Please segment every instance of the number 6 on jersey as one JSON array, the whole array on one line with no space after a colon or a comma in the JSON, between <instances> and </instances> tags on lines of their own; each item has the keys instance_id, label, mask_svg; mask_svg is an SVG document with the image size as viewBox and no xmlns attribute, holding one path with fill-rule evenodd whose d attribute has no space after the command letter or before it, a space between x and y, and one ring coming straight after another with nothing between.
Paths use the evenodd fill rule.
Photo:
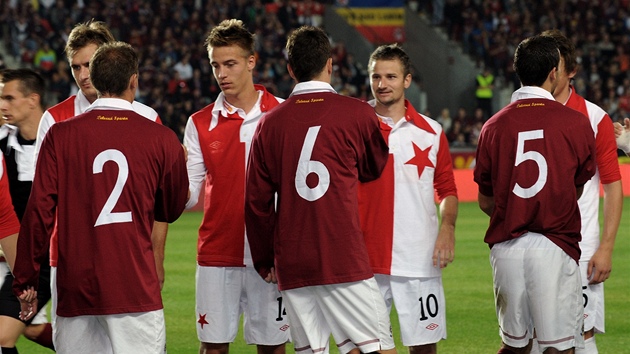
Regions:
<instances>
[{"instance_id":1,"label":"number 6 on jersey","mask_svg":"<svg viewBox=\"0 0 630 354\"><path fill-rule=\"evenodd\" d=\"M295 177L295 185L297 193L304 199L312 202L322 197L328 190L330 183L330 174L323 162L311 160L314 145L321 126L315 126L309 128L302 147ZM311 173L315 173L318 177L317 185L312 188L307 185L307 176Z\"/></svg>"}]
</instances>

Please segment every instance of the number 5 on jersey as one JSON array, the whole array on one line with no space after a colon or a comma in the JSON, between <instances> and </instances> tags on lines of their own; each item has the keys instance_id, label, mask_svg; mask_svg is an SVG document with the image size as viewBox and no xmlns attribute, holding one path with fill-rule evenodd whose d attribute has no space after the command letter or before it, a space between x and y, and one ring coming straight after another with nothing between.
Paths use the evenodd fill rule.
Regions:
<instances>
[{"instance_id":1,"label":"number 5 on jersey","mask_svg":"<svg viewBox=\"0 0 630 354\"><path fill-rule=\"evenodd\" d=\"M545 157L540 153L536 151L525 151L524 144L528 140L544 139L544 134L542 129L538 130L519 132L518 134L517 149L515 161L515 167L528 160L533 160L538 166L538 170L539 172L537 180L532 186L525 188L516 183L513 189L513 193L518 196L525 199L532 198L542 190L546 184L548 172L548 166Z\"/></svg>"},{"instance_id":2,"label":"number 5 on jersey","mask_svg":"<svg viewBox=\"0 0 630 354\"><path fill-rule=\"evenodd\" d=\"M330 183L330 174L323 162L311 160L314 145L321 126L315 126L309 128L302 147L295 177L295 187L299 196L308 201L315 201L321 198L328 190ZM311 173L315 173L318 177L318 183L313 187L307 186L307 176Z\"/></svg>"},{"instance_id":3,"label":"number 5 on jersey","mask_svg":"<svg viewBox=\"0 0 630 354\"><path fill-rule=\"evenodd\" d=\"M93 163L93 174L101 173L106 162L112 161L118 165L118 176L114 187L99 215L94 226L107 225L105 224L132 222L132 215L131 211L123 212L112 212L120 197L129 174L128 162L125 156L121 151L113 149L110 149L103 151L96 156Z\"/></svg>"}]
</instances>

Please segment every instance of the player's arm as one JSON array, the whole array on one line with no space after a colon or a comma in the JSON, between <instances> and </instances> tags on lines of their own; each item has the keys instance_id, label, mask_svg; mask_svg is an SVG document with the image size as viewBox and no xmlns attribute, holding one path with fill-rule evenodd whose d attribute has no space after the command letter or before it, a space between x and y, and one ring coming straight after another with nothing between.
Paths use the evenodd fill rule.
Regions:
<instances>
[{"instance_id":1,"label":"player's arm","mask_svg":"<svg viewBox=\"0 0 630 354\"><path fill-rule=\"evenodd\" d=\"M34 155L35 153L34 162L36 166L39 153L41 149L42 145L44 139L51 127L51 126L55 124L55 121L52 115L47 111L45 111L39 123L38 128L35 144Z\"/></svg>"},{"instance_id":2,"label":"player's arm","mask_svg":"<svg viewBox=\"0 0 630 354\"><path fill-rule=\"evenodd\" d=\"M437 154L434 178L434 187L437 194L441 201L439 205L441 220L440 226L433 253L433 266L443 268L453 261L455 253L455 226L458 213L458 205L457 190L454 179L452 162L447 139L443 132L439 135L439 149Z\"/></svg>"},{"instance_id":3,"label":"player's arm","mask_svg":"<svg viewBox=\"0 0 630 354\"><path fill-rule=\"evenodd\" d=\"M623 151L630 157L630 118L624 118L624 125L618 123L614 123L616 139L617 147Z\"/></svg>"},{"instance_id":4,"label":"player's arm","mask_svg":"<svg viewBox=\"0 0 630 354\"><path fill-rule=\"evenodd\" d=\"M615 241L621 217L621 213L623 205L623 194L621 181L617 181L612 183L603 185L604 194L603 211L603 225L599 247L589 261L587 272L588 279L590 284L602 282L606 280L610 275L612 268L612 255Z\"/></svg>"},{"instance_id":5,"label":"player's arm","mask_svg":"<svg viewBox=\"0 0 630 354\"><path fill-rule=\"evenodd\" d=\"M369 118L365 120L361 121L362 125L360 129L365 150L362 154L358 156L358 177L360 182L365 183L379 178L387 163L389 156L389 149L380 129L380 123L373 108L365 103L365 113Z\"/></svg>"},{"instance_id":6,"label":"player's arm","mask_svg":"<svg viewBox=\"0 0 630 354\"><path fill-rule=\"evenodd\" d=\"M4 253L4 258L5 258L11 271L13 269L15 261L17 249L17 240L19 234L15 233L0 239L0 247ZM1 277L5 275L0 275Z\"/></svg>"},{"instance_id":7,"label":"player's arm","mask_svg":"<svg viewBox=\"0 0 630 354\"><path fill-rule=\"evenodd\" d=\"M245 210L245 220L248 240L255 269L263 279L269 282L273 281L274 254L273 239L275 224L275 217L274 188L263 158L262 146L264 142L260 139L260 129L263 125L261 121L258 126L252 142L246 173Z\"/></svg>"},{"instance_id":8,"label":"player's arm","mask_svg":"<svg viewBox=\"0 0 630 354\"><path fill-rule=\"evenodd\" d=\"M185 208L193 208L198 202L199 197L202 184L205 178L206 170L205 164L200 146L198 132L192 118L189 118L185 128L184 143L187 153L187 161L186 163L188 172L189 197Z\"/></svg>"},{"instance_id":9,"label":"player's arm","mask_svg":"<svg viewBox=\"0 0 630 354\"><path fill-rule=\"evenodd\" d=\"M494 199L492 196L487 196L481 193L481 192L479 193L478 194L478 203L480 208L483 212L489 216L491 216L493 212L495 204Z\"/></svg>"},{"instance_id":10,"label":"player's arm","mask_svg":"<svg viewBox=\"0 0 630 354\"><path fill-rule=\"evenodd\" d=\"M17 244L17 253L13 272L14 276L13 289L14 294L19 298L22 306L22 312L20 316L23 320L32 317L37 300L33 298L37 291L39 279L40 265L48 261L48 252L52 231L54 226L58 195L57 188L57 179L58 175L56 153L54 144L55 128L53 127L42 144L29 201L23 217Z\"/></svg>"},{"instance_id":11,"label":"player's arm","mask_svg":"<svg viewBox=\"0 0 630 354\"><path fill-rule=\"evenodd\" d=\"M440 206L441 223L433 254L433 266L443 268L453 261L455 252L455 224L458 212L458 200L456 196L451 195L443 199Z\"/></svg>"},{"instance_id":12,"label":"player's arm","mask_svg":"<svg viewBox=\"0 0 630 354\"><path fill-rule=\"evenodd\" d=\"M9 190L8 179L6 173L5 164L2 153L0 155L0 245L5 254L6 259L10 269L13 269L16 256L17 240L20 224L16 215L12 204Z\"/></svg>"},{"instance_id":13,"label":"player's arm","mask_svg":"<svg viewBox=\"0 0 630 354\"><path fill-rule=\"evenodd\" d=\"M152 247L154 255L158 280L160 284L160 289L162 289L164 284L165 278L164 262L165 256L165 247L166 239L168 231L168 223L164 222L155 221L153 225L152 233L151 237L152 243Z\"/></svg>"},{"instance_id":14,"label":"player's arm","mask_svg":"<svg viewBox=\"0 0 630 354\"><path fill-rule=\"evenodd\" d=\"M589 261L587 272L588 279L590 279L590 283L597 283L605 281L610 275L612 267L612 255L615 241L619 226L623 204L623 192L617 154L617 147L614 134L612 129L610 129L611 121L606 115L598 125L598 133L596 136L597 160L597 164L604 193L603 198L603 221L600 244L598 248Z\"/></svg>"}]
</instances>

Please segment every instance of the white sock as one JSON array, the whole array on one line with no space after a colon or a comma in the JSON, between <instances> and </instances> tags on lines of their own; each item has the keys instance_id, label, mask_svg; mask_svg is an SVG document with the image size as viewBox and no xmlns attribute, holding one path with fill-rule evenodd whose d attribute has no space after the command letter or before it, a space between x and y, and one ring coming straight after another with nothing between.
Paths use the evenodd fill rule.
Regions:
<instances>
[{"instance_id":1,"label":"white sock","mask_svg":"<svg viewBox=\"0 0 630 354\"><path fill-rule=\"evenodd\" d=\"M598 354L598 350L596 344L595 338L594 336L584 341L585 347L582 349L577 349L576 347L575 354Z\"/></svg>"}]
</instances>

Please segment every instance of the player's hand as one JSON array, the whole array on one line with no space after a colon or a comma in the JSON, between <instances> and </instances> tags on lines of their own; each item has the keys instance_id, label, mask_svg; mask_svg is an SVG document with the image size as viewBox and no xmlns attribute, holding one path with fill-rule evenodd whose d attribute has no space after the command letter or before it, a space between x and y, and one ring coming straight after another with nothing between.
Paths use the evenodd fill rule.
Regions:
<instances>
[{"instance_id":1,"label":"player's hand","mask_svg":"<svg viewBox=\"0 0 630 354\"><path fill-rule=\"evenodd\" d=\"M609 278L612 268L612 253L604 250L598 249L589 261L587 271L587 277L589 284L595 284L603 282Z\"/></svg>"},{"instance_id":2,"label":"player's hand","mask_svg":"<svg viewBox=\"0 0 630 354\"><path fill-rule=\"evenodd\" d=\"M441 229L436 240L432 259L433 259L433 267L445 268L448 264L453 262L454 258L454 247L455 243L454 230L447 230Z\"/></svg>"},{"instance_id":3,"label":"player's hand","mask_svg":"<svg viewBox=\"0 0 630 354\"><path fill-rule=\"evenodd\" d=\"M186 163L188 159L188 151L186 146L182 144L180 145L182 146L184 153Z\"/></svg>"},{"instance_id":4,"label":"player's hand","mask_svg":"<svg viewBox=\"0 0 630 354\"><path fill-rule=\"evenodd\" d=\"M271 266L269 274L264 278L265 281L269 283L273 283L276 284L277 282L276 274L275 269L276 268L272 267Z\"/></svg>"},{"instance_id":5,"label":"player's hand","mask_svg":"<svg viewBox=\"0 0 630 354\"><path fill-rule=\"evenodd\" d=\"M37 309L38 302L37 297L37 291L32 287L30 287L25 290L22 293L18 298L21 306L21 310L19 314L19 318L23 321L27 321L34 316Z\"/></svg>"},{"instance_id":6,"label":"player's hand","mask_svg":"<svg viewBox=\"0 0 630 354\"><path fill-rule=\"evenodd\" d=\"M617 147L622 150L628 154L630 151L630 118L624 118L624 126L617 122L614 124Z\"/></svg>"}]
</instances>

